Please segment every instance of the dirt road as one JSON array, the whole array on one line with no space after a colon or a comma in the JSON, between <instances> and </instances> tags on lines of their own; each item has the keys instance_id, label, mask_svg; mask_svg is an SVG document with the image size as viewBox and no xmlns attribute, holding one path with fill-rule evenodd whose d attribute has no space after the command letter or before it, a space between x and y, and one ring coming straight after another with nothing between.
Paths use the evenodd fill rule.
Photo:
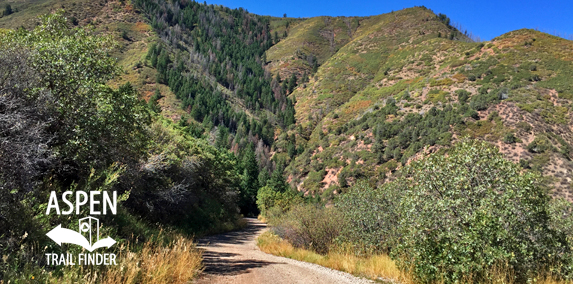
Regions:
<instances>
[{"instance_id":1,"label":"dirt road","mask_svg":"<svg viewBox=\"0 0 573 284\"><path fill-rule=\"evenodd\" d=\"M294 283L374 283L365 279L358 278L346 273L333 270L313 264L267 254L259 250L256 245L256 237L266 230L265 224L255 219L248 219L248 226L245 230L208 237L199 241L199 247L204 250L204 259L205 271L194 283L231 283L246 284L269 283L273 284Z\"/></svg>"}]
</instances>

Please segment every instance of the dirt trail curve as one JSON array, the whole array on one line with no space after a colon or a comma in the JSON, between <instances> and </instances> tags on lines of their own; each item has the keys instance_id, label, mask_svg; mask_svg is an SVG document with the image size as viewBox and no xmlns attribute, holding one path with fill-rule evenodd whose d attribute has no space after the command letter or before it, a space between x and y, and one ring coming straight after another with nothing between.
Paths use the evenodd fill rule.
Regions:
<instances>
[{"instance_id":1,"label":"dirt trail curve","mask_svg":"<svg viewBox=\"0 0 573 284\"><path fill-rule=\"evenodd\" d=\"M248 218L248 226L244 230L208 237L199 241L199 248L204 250L204 262L205 268L203 274L193 283L230 283L247 284L268 283L272 284L297 283L372 283L372 281L355 277L350 274L330 269L317 265L267 254L259 250L256 245L256 237L266 230L266 225L256 219Z\"/></svg>"}]
</instances>

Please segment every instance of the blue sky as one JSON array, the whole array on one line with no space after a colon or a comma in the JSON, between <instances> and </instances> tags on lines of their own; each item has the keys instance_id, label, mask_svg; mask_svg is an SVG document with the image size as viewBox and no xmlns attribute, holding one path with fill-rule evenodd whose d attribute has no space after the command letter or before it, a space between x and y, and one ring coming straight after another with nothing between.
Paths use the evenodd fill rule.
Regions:
<instances>
[{"instance_id":1,"label":"blue sky","mask_svg":"<svg viewBox=\"0 0 573 284\"><path fill-rule=\"evenodd\" d=\"M232 8L242 7L253 13L264 15L281 16L286 13L288 17L309 17L326 15L331 16L365 16L381 14L414 6L425 6L436 13L443 13L449 16L453 22L459 23L470 32L481 37L482 40L489 40L510 31L523 28L530 28L554 34L556 33L567 38L573 35L573 0L566 0L554 1L548 0L510 0L454 1L441 0L427 1L406 0L400 1L386 1L356 0L352 1L336 0L321 0L317 1L291 0L278 1L274 0L261 1L251 0L210 0L207 4L220 4Z\"/></svg>"}]
</instances>

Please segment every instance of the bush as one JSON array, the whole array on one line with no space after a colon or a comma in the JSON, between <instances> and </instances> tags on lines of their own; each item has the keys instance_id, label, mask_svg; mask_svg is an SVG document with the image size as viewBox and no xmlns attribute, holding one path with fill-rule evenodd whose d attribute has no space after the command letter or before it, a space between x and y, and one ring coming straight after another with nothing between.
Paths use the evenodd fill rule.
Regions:
<instances>
[{"instance_id":1,"label":"bush","mask_svg":"<svg viewBox=\"0 0 573 284\"><path fill-rule=\"evenodd\" d=\"M530 132L532 130L532 126L528 123L524 121L521 121L516 124L516 127L521 129L526 132Z\"/></svg>"},{"instance_id":2,"label":"bush","mask_svg":"<svg viewBox=\"0 0 573 284\"><path fill-rule=\"evenodd\" d=\"M553 229L564 234L568 240L569 244L573 243L573 204L569 201L562 198L557 198L551 200L549 209L551 217L551 225Z\"/></svg>"},{"instance_id":3,"label":"bush","mask_svg":"<svg viewBox=\"0 0 573 284\"><path fill-rule=\"evenodd\" d=\"M274 232L282 238L287 240L296 247L301 247L306 249L310 249L321 254L327 254L334 246L335 241L340 235L341 230L343 227L343 218L339 211L333 208L316 207L318 206L310 204L297 206L291 209L288 213L281 217L278 223L279 225L273 228Z\"/></svg>"},{"instance_id":4,"label":"bush","mask_svg":"<svg viewBox=\"0 0 573 284\"><path fill-rule=\"evenodd\" d=\"M524 281L530 275L539 273L551 263L561 273L568 273L565 269L570 248L562 234L551 228L548 207L550 198L542 185L540 176L531 172L521 173L520 167L504 159L497 149L482 142L464 140L451 148L448 156L434 154L427 158L413 163L402 170L401 175L396 181L384 185L383 190L400 193L397 233L400 237L392 254L400 267L413 275L420 282L426 283L441 280L450 283L458 281L465 275L471 275L479 282L486 279L492 266L507 265L515 273L516 281Z\"/></svg>"},{"instance_id":5,"label":"bush","mask_svg":"<svg viewBox=\"0 0 573 284\"><path fill-rule=\"evenodd\" d=\"M395 228L397 226L398 218L396 209L398 205L395 196L395 192L387 191L373 188L366 181L361 181L351 188L349 192L341 196L339 200L336 204L336 208L343 214L346 226L342 230L342 240L347 242L353 244L355 252L371 254L381 252L388 253L396 243L397 238Z\"/></svg>"},{"instance_id":6,"label":"bush","mask_svg":"<svg viewBox=\"0 0 573 284\"><path fill-rule=\"evenodd\" d=\"M464 115L466 117L470 117L476 120L479 120L480 118L478 112L472 109L468 110Z\"/></svg>"},{"instance_id":7,"label":"bush","mask_svg":"<svg viewBox=\"0 0 573 284\"><path fill-rule=\"evenodd\" d=\"M532 142L527 146L528 151L529 151L533 153L543 153L550 149L551 149L551 144L548 139L544 136L539 135L541 136L536 136Z\"/></svg>"},{"instance_id":8,"label":"bush","mask_svg":"<svg viewBox=\"0 0 573 284\"><path fill-rule=\"evenodd\" d=\"M288 211L294 205L302 203L302 197L296 192L294 190L288 189L281 191L271 186L267 185L259 189L257 195L257 199L256 203L262 215L270 218L275 217L284 213Z\"/></svg>"},{"instance_id":9,"label":"bush","mask_svg":"<svg viewBox=\"0 0 573 284\"><path fill-rule=\"evenodd\" d=\"M6 16L10 15L14 12L13 11L11 7L11 5L7 4L5 7L4 12L3 10L3 15Z\"/></svg>"},{"instance_id":10,"label":"bush","mask_svg":"<svg viewBox=\"0 0 573 284\"><path fill-rule=\"evenodd\" d=\"M53 100L51 104L59 114L53 120L54 138L50 143L59 157L65 160L64 164L69 167L86 171L91 167L100 167L116 161L125 163L136 162L144 153L147 141L145 130L149 122L149 116L133 87L128 83L115 90L105 84L120 72L114 58L108 56L116 45L111 36L90 35L84 28L69 28L66 19L60 14L52 14L43 17L40 25L29 31L23 29L0 36L0 49L17 49L29 52L28 64L34 72L41 75L35 85L36 90L50 92Z\"/></svg>"},{"instance_id":11,"label":"bush","mask_svg":"<svg viewBox=\"0 0 573 284\"><path fill-rule=\"evenodd\" d=\"M517 138L511 133L509 133L505 135L503 139L503 142L507 144L513 144L517 142Z\"/></svg>"},{"instance_id":12,"label":"bush","mask_svg":"<svg viewBox=\"0 0 573 284\"><path fill-rule=\"evenodd\" d=\"M471 94L471 93L465 90L461 89L459 90L457 90L456 93L458 97L458 102L459 100L460 104L465 104L469 98L469 97Z\"/></svg>"}]
</instances>

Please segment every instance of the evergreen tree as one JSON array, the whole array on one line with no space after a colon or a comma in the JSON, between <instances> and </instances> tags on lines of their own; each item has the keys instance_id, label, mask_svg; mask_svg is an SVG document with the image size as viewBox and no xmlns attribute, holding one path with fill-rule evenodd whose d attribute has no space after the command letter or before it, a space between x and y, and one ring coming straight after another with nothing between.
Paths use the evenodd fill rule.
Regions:
<instances>
[{"instance_id":1,"label":"evergreen tree","mask_svg":"<svg viewBox=\"0 0 573 284\"><path fill-rule=\"evenodd\" d=\"M318 70L318 64L316 60L313 61L312 73L315 74Z\"/></svg>"},{"instance_id":2,"label":"evergreen tree","mask_svg":"<svg viewBox=\"0 0 573 284\"><path fill-rule=\"evenodd\" d=\"M279 165L273 172L270 179L267 184L272 189L277 192L284 192L288 190L289 186L286 181L283 175L284 169L283 165Z\"/></svg>"},{"instance_id":3,"label":"evergreen tree","mask_svg":"<svg viewBox=\"0 0 573 284\"><path fill-rule=\"evenodd\" d=\"M262 187L266 186L270 178L270 176L268 171L265 167L262 171L261 170L258 177L259 185Z\"/></svg>"},{"instance_id":4,"label":"evergreen tree","mask_svg":"<svg viewBox=\"0 0 573 284\"><path fill-rule=\"evenodd\" d=\"M296 73L292 73L291 77L288 83L288 93L292 93L297 84L297 78L295 74Z\"/></svg>"},{"instance_id":5,"label":"evergreen tree","mask_svg":"<svg viewBox=\"0 0 573 284\"><path fill-rule=\"evenodd\" d=\"M241 192L241 200L240 204L242 213L246 215L253 214L257 214L256 198L259 187L259 175L258 164L256 159L255 154L252 148L252 144L250 144L243 155L242 164L243 170L243 174L241 178L241 186L240 184Z\"/></svg>"},{"instance_id":6,"label":"evergreen tree","mask_svg":"<svg viewBox=\"0 0 573 284\"><path fill-rule=\"evenodd\" d=\"M11 7L11 5L7 4L3 13L4 16L7 16L13 13L13 11Z\"/></svg>"},{"instance_id":7,"label":"evergreen tree","mask_svg":"<svg viewBox=\"0 0 573 284\"><path fill-rule=\"evenodd\" d=\"M154 95L149 99L148 104L149 108L154 112L158 113L161 112L161 108L158 103L158 100L162 98L161 91L160 93L159 89L156 89Z\"/></svg>"}]
</instances>

